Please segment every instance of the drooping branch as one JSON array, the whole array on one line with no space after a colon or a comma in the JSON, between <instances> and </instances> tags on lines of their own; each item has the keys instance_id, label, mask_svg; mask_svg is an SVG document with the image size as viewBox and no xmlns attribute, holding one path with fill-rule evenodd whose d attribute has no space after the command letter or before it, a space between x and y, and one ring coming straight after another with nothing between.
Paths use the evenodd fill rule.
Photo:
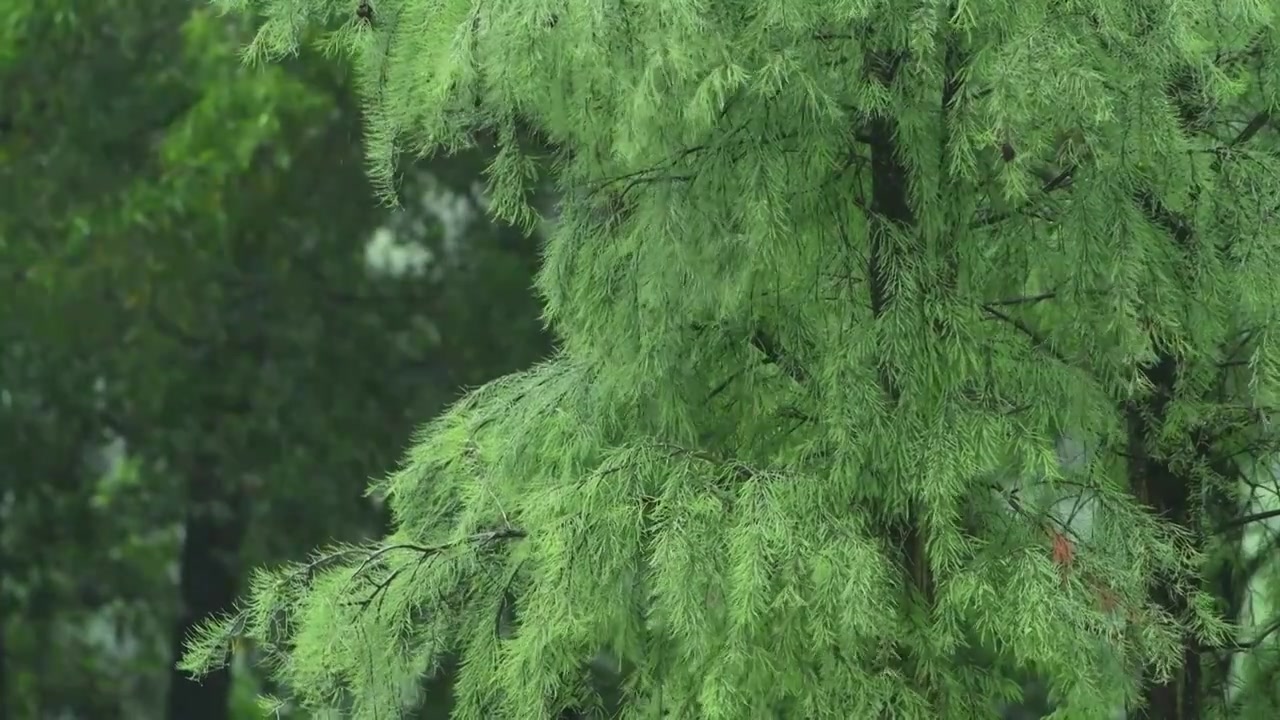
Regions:
<instances>
[{"instance_id":1,"label":"drooping branch","mask_svg":"<svg viewBox=\"0 0 1280 720\"><path fill-rule=\"evenodd\" d=\"M1218 534L1226 533L1234 529L1239 528L1257 522L1261 522L1275 518L1280 517L1280 509L1274 509L1236 517L1228 520L1215 527L1214 532Z\"/></svg>"},{"instance_id":2,"label":"drooping branch","mask_svg":"<svg viewBox=\"0 0 1280 720\"><path fill-rule=\"evenodd\" d=\"M778 341L773 335L762 329L758 329L751 335L750 343L763 354L768 362L775 365L799 384L808 380L808 372L785 352Z\"/></svg>"},{"instance_id":3,"label":"drooping branch","mask_svg":"<svg viewBox=\"0 0 1280 720\"><path fill-rule=\"evenodd\" d=\"M1197 643L1193 644L1198 652L1214 652L1227 653L1246 652L1258 648L1271 636L1280 631L1280 614L1278 614L1250 640L1231 642L1213 646Z\"/></svg>"}]
</instances>

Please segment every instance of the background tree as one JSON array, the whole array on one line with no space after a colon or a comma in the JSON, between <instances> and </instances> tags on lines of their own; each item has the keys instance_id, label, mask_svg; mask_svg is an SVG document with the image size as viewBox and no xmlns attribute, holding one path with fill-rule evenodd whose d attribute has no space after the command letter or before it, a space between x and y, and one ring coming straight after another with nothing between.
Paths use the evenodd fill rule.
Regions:
<instances>
[{"instance_id":1,"label":"background tree","mask_svg":"<svg viewBox=\"0 0 1280 720\"><path fill-rule=\"evenodd\" d=\"M361 498L365 478L386 471L411 423L435 412L458 388L531 363L547 346L528 289L535 256L530 239L510 226L486 223L474 187L485 164L485 148L440 162L406 167L406 210L392 215L374 205L359 159L359 120L341 68L314 56L262 71L245 69L238 55L248 25L184 3L10 3L0 19L0 81L6 104L0 111L0 306L0 440L5 458L2 513L0 708L15 716L224 718L232 698L227 675L198 684L170 670L183 637L203 616L228 610L247 569L335 538L354 539L381 531L382 512ZM405 242L431 262L408 272L387 266L384 237L403 255ZM439 210L440 197L453 201L451 213Z\"/></svg>"}]
</instances>

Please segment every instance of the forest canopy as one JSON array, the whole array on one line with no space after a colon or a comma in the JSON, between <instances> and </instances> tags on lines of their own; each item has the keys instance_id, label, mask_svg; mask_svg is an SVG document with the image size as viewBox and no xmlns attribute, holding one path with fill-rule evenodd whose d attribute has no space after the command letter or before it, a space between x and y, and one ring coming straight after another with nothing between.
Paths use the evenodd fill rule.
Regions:
<instances>
[{"instance_id":1,"label":"forest canopy","mask_svg":"<svg viewBox=\"0 0 1280 720\"><path fill-rule=\"evenodd\" d=\"M241 615L208 625L192 645L186 667L201 671L219 661L228 635L247 634L267 648L279 681L309 707L340 707L356 718L392 717L417 699L407 686L457 660L455 718L538 718L604 703L593 675L605 657L614 667L623 717L987 718L996 702L1017 695L1017 667L1049 677L1055 699L1075 717L1101 717L1124 704L1170 719L1209 703L1197 652L1223 645L1233 633L1202 577L1216 524L1239 512L1237 455L1269 452L1277 366L1277 155L1265 129L1276 101L1275 3L1172 0L730 1L273 0L224 4L264 15L250 58L282 58L319 27L323 45L350 53L363 86L371 176L389 190L399 157L449 153L490 135L503 147L488 170L494 213L531 223L528 187L548 158L563 202L536 283L560 349L548 363L476 389L418 436L401 470L375 485L393 507L396 531L379 544L326 550L307 563L260 573ZM1086 460L1067 467L1060 449L1069 441L1089 447ZM520 140L533 131L551 151L543 159Z\"/></svg>"}]
</instances>

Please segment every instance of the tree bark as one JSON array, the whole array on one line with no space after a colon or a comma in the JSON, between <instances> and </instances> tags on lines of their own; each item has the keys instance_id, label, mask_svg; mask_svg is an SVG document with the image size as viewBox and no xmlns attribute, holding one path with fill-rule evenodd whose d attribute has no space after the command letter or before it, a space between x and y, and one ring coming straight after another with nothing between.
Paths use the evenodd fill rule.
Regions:
<instances>
[{"instance_id":1,"label":"tree bark","mask_svg":"<svg viewBox=\"0 0 1280 720\"><path fill-rule=\"evenodd\" d=\"M1146 418L1154 418L1157 423L1165 417L1167 406L1173 396L1178 367L1177 359L1163 353L1155 363L1143 371L1155 390L1143 408L1135 402L1127 410L1129 437L1129 475L1138 499L1167 520L1194 532L1190 510L1191 479L1171 468L1167 461L1152 457L1146 444L1155 437L1157 428ZM1201 717L1204 709L1202 658L1191 637L1183 637L1182 665L1167 682L1146 682L1143 689L1144 707L1137 712L1134 720L1194 720ZM1166 579L1157 582L1151 589L1152 599L1174 618L1184 618L1188 609L1187 597Z\"/></svg>"},{"instance_id":2,"label":"tree bark","mask_svg":"<svg viewBox=\"0 0 1280 720\"><path fill-rule=\"evenodd\" d=\"M180 561L179 597L180 605L172 640L172 662L176 665L183 653L185 641L199 623L207 618L231 611L239 589L239 555L248 523L245 495L239 482L221 476L213 459L205 456L188 474L188 507ZM171 720L226 720L229 713L231 668L220 669L197 682L171 665L166 716Z\"/></svg>"},{"instance_id":3,"label":"tree bark","mask_svg":"<svg viewBox=\"0 0 1280 720\"><path fill-rule=\"evenodd\" d=\"M7 670L7 647L6 638L7 624L11 609L0 595L0 720L10 717L9 712L9 700ZM3 547L0 547L0 568L8 567L8 560ZM7 578L0 572L0 594L3 590Z\"/></svg>"}]
</instances>

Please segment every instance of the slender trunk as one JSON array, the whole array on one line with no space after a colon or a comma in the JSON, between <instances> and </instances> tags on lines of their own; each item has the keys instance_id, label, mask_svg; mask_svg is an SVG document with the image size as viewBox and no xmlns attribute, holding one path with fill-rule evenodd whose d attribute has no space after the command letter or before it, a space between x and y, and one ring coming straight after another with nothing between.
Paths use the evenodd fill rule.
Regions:
<instances>
[{"instance_id":1,"label":"slender trunk","mask_svg":"<svg viewBox=\"0 0 1280 720\"><path fill-rule=\"evenodd\" d=\"M874 118L868 125L871 160L870 244L867 273L872 315L879 319L892 301L890 285L896 234L910 229L915 223L915 217L908 200L907 171L898 157L895 141L896 129L894 122L888 117ZM891 532L906 552L905 565L912 585L926 603L931 603L933 598L933 583L929 573L930 564L925 553L926 537L923 521L923 510L914 502L902 520L894 523ZM880 380L881 387L891 405L898 402L901 394L888 357L881 361ZM889 86L903 58L900 54L876 60L881 81Z\"/></svg>"},{"instance_id":2,"label":"slender trunk","mask_svg":"<svg viewBox=\"0 0 1280 720\"><path fill-rule=\"evenodd\" d=\"M182 655L186 639L200 622L210 617L231 611L238 591L239 567L238 557L247 527L245 496L238 482L221 476L215 463L207 457L196 463L188 475L188 507L182 548L179 586L180 606L172 640L172 661L175 665ZM197 681L174 668L170 674L166 716L171 720L224 720L228 717L231 681L230 668L219 670Z\"/></svg>"},{"instance_id":3,"label":"slender trunk","mask_svg":"<svg viewBox=\"0 0 1280 720\"><path fill-rule=\"evenodd\" d=\"M891 275L898 260L902 235L915 232L916 218L909 199L908 172L899 155L896 139L897 129L895 121L889 115L871 118L866 127L870 156L871 182L868 215L870 228L867 272L870 307L873 317L880 319L893 301ZM927 550L929 539L925 505L917 498L912 498L905 508L890 508L891 518L885 526L890 546L902 549L900 558L909 602L923 605L923 617L929 617L935 598L935 583ZM921 694L932 702L936 711L945 715L946 698L939 688L929 681L928 658L916 657L909 661L917 666L908 671L922 681ZM896 369L891 357L881 357L879 371L879 384L889 406L896 406L902 397ZM898 52L871 57L871 65L879 81L886 86L891 85L898 70L906 58L906 53Z\"/></svg>"},{"instance_id":4,"label":"slender trunk","mask_svg":"<svg viewBox=\"0 0 1280 720\"><path fill-rule=\"evenodd\" d=\"M1131 403L1126 410L1130 443L1129 478L1139 499L1170 521L1191 532L1201 551L1207 550L1204 533L1196 532L1195 519L1191 517L1192 491L1200 488L1187 473L1174 470L1167 460L1154 458L1148 452L1173 394L1180 367L1178 358L1165 350L1144 372L1155 391L1145 403ZM1143 689L1144 708L1134 717L1152 720L1191 720L1203 717L1208 707L1208 690L1224 687L1229 678L1230 663L1208 659L1191 636L1182 637L1182 666L1166 683L1147 682ZM1192 220L1166 206L1153 189L1137 192L1132 199L1152 225L1163 230L1176 248L1192 261L1202 250L1196 247L1196 230ZM1171 105L1177 108L1187 137L1202 136L1211 108L1188 101L1198 96L1198 73L1186 68L1165 88ZM1230 610L1237 610L1247 589L1229 569L1208 580L1209 587ZM1151 589L1151 598L1176 619L1186 617L1187 596L1173 587L1169 578L1157 582ZM1198 460L1208 465L1225 483L1239 477L1232 463L1217 455L1206 438L1197 435L1192 437ZM1229 495L1220 487L1209 486L1206 506L1212 520L1221 520L1222 512L1233 518L1241 509L1230 506ZM1225 147L1239 147L1254 137L1271 119L1270 112L1259 112ZM1221 170L1222 155L1211 164L1213 175ZM1219 252L1228 252L1230 244L1217 247Z\"/></svg>"},{"instance_id":5,"label":"slender trunk","mask_svg":"<svg viewBox=\"0 0 1280 720\"><path fill-rule=\"evenodd\" d=\"M8 604L3 602L4 586L8 579L0 573L0 720L5 720L10 717L9 710L9 699L7 669L7 625L11 612ZM0 546L0 568L8 567L8 559L5 554L4 548Z\"/></svg>"},{"instance_id":6,"label":"slender trunk","mask_svg":"<svg viewBox=\"0 0 1280 720\"><path fill-rule=\"evenodd\" d=\"M1209 588L1222 605L1224 617L1233 622L1239 622L1253 574L1247 567L1242 567L1240 555L1244 552L1242 533L1229 531L1223 534L1222 540L1231 550L1232 557L1221 560L1219 565L1211 571L1207 579ZM1233 670L1234 653L1223 652L1205 664L1206 682L1205 686L1206 702L1225 703L1230 695L1229 683ZM1239 517L1243 510L1227 486L1218 486L1210 489L1205 502L1205 508L1213 527L1217 528ZM1225 477L1234 478L1222 469L1214 468Z\"/></svg>"},{"instance_id":7,"label":"slender trunk","mask_svg":"<svg viewBox=\"0 0 1280 720\"><path fill-rule=\"evenodd\" d=\"M1173 395L1178 369L1177 360L1166 353L1144 371L1154 390L1144 408L1135 402L1127 409L1129 440L1129 475L1138 499L1164 518L1188 530L1195 531L1190 513L1192 480L1171 468L1168 461L1153 457L1148 450ZM1182 665L1167 682L1148 681L1143 690L1145 705L1135 717L1151 720L1193 720L1201 717L1204 709L1202 655L1196 649L1192 637L1183 637ZM1175 588L1170 579L1160 579L1151 588L1152 599L1174 618L1184 618L1189 608L1186 593Z\"/></svg>"}]
</instances>

